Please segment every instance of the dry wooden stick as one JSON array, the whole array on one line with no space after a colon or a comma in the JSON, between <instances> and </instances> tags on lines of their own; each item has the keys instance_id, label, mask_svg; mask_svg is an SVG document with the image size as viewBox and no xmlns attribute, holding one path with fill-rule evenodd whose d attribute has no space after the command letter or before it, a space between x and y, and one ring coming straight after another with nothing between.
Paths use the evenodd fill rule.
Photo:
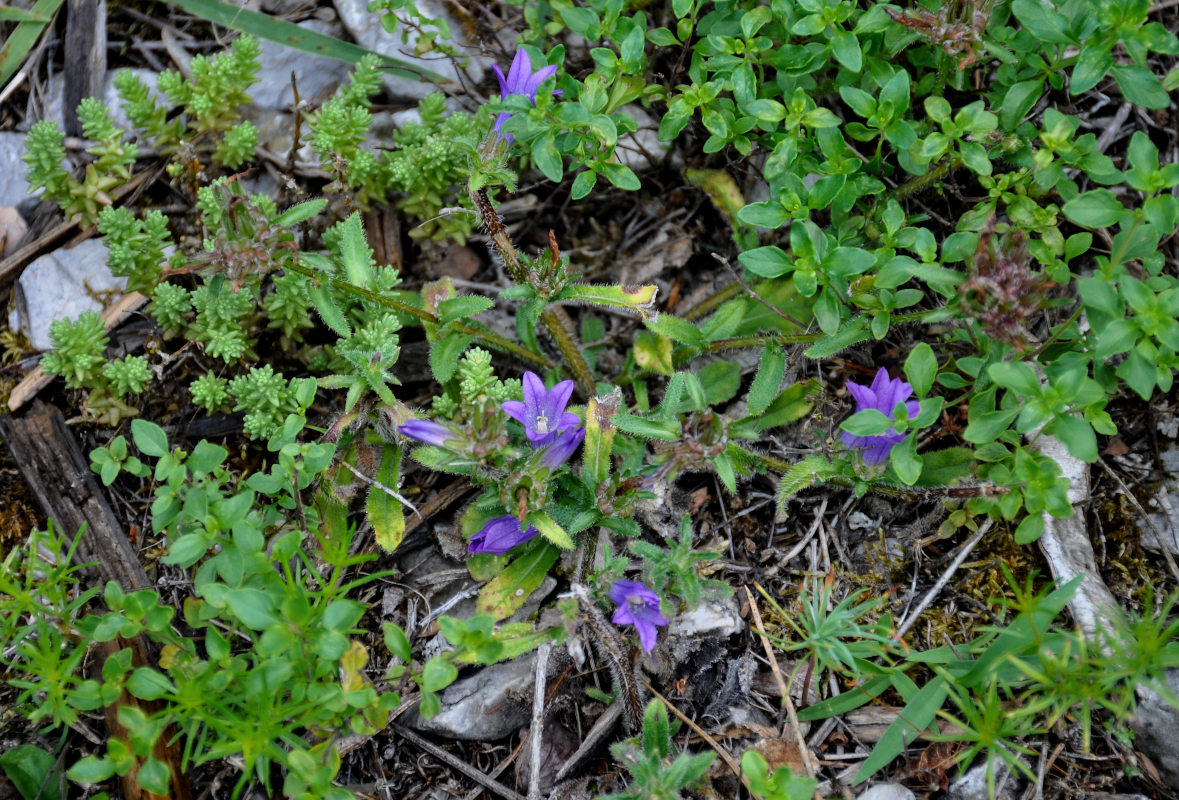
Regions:
<instances>
[{"instance_id":1,"label":"dry wooden stick","mask_svg":"<svg viewBox=\"0 0 1179 800\"><path fill-rule=\"evenodd\" d=\"M404 738L477 783L507 800L527 800L522 795L494 780L465 762L430 742L411 730L396 723L390 723L389 728Z\"/></svg>"},{"instance_id":2,"label":"dry wooden stick","mask_svg":"<svg viewBox=\"0 0 1179 800\"><path fill-rule=\"evenodd\" d=\"M772 672L778 684L790 722L794 730L795 740L808 777L814 777L814 769L811 762L810 751L802 734L800 722L788 688L780 672L770 644L764 630L764 625L756 602L748 586L744 586L756 626L755 630L761 640L763 648L770 663ZM758 584L759 591L764 591Z\"/></svg>"},{"instance_id":3,"label":"dry wooden stick","mask_svg":"<svg viewBox=\"0 0 1179 800\"><path fill-rule=\"evenodd\" d=\"M739 766L729 753L712 737L652 687L645 679L642 684L658 699L679 719L718 753L722 759L730 769L741 781L748 791L752 792L748 779L744 776Z\"/></svg>"},{"instance_id":4,"label":"dry wooden stick","mask_svg":"<svg viewBox=\"0 0 1179 800\"><path fill-rule=\"evenodd\" d=\"M545 700L549 654L552 646L550 642L544 641L537 650L535 686L531 725L529 733L530 745L530 765L528 795L528 800L537 800L541 797L540 776Z\"/></svg>"},{"instance_id":5,"label":"dry wooden stick","mask_svg":"<svg viewBox=\"0 0 1179 800\"><path fill-rule=\"evenodd\" d=\"M963 546L952 562L935 584L910 613L898 628L896 634L898 639L903 638L919 617L941 591L964 561L969 554L993 525L993 520L987 519L979 529Z\"/></svg>"}]
</instances>

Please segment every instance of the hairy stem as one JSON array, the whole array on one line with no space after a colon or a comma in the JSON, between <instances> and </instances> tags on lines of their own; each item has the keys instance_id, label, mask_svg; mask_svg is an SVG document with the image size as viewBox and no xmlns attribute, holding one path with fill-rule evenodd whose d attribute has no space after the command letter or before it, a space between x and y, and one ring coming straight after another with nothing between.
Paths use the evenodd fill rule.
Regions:
<instances>
[{"instance_id":1,"label":"hairy stem","mask_svg":"<svg viewBox=\"0 0 1179 800\"><path fill-rule=\"evenodd\" d=\"M581 392L588 398L596 394L596 383L593 374L580 349L572 333L573 322L561 306L550 306L541 314L541 320L561 352L573 375Z\"/></svg>"},{"instance_id":2,"label":"hairy stem","mask_svg":"<svg viewBox=\"0 0 1179 800\"><path fill-rule=\"evenodd\" d=\"M284 266L314 279L328 281L334 288L366 299L423 321L436 321L435 317L429 312L398 299L386 296L351 283L336 276L329 275L294 261ZM477 324L460 320L451 323L455 330L472 337L481 343L491 348L517 357L547 370L553 366L548 358Z\"/></svg>"}]
</instances>

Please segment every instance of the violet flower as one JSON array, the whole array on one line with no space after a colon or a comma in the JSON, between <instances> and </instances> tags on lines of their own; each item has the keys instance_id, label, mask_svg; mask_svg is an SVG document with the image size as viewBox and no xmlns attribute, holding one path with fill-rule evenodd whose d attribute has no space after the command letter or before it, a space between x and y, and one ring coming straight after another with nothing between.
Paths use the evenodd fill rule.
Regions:
<instances>
[{"instance_id":1,"label":"violet flower","mask_svg":"<svg viewBox=\"0 0 1179 800\"><path fill-rule=\"evenodd\" d=\"M469 552L475 554L484 554L503 555L515 546L528 541L538 535L538 530L532 525L524 532L516 516L506 515L489 520L480 531L473 536L469 544Z\"/></svg>"},{"instance_id":2,"label":"violet flower","mask_svg":"<svg viewBox=\"0 0 1179 800\"><path fill-rule=\"evenodd\" d=\"M547 392L543 382L537 374L530 371L525 373L523 380L524 401L507 401L502 404L503 411L524 425L526 434L533 446L540 449L556 441L561 432L580 423L578 416L565 410L574 388L574 383L571 379L559 383Z\"/></svg>"},{"instance_id":3,"label":"violet flower","mask_svg":"<svg viewBox=\"0 0 1179 800\"><path fill-rule=\"evenodd\" d=\"M669 621L660 614L660 599L658 595L638 581L618 580L610 587L609 598L618 606L611 620L616 624L621 625L631 624L637 629L643 651L649 653L655 648L657 634L656 627L667 625Z\"/></svg>"},{"instance_id":4,"label":"violet flower","mask_svg":"<svg viewBox=\"0 0 1179 800\"><path fill-rule=\"evenodd\" d=\"M525 50L519 49L516 54L506 77L498 64L492 66L500 85L502 101L512 95L526 96L535 106L537 92L541 83L557 72L556 65L547 65L533 73L530 58ZM501 133L502 125L512 116L512 112L499 112L494 127L495 133L510 142L514 139L510 133ZM559 89L553 94L560 94Z\"/></svg>"},{"instance_id":5,"label":"violet flower","mask_svg":"<svg viewBox=\"0 0 1179 800\"><path fill-rule=\"evenodd\" d=\"M920 407L918 401L906 399L912 394L912 385L901 379L891 379L886 369L881 366L870 386L865 386L849 381L845 384L856 400L856 412L873 409L894 420L894 409L898 403L904 402L910 419L916 416ZM841 435L841 440L848 448L860 448L863 463L870 466L879 465L887 459L892 448L903 440L906 434L894 432L860 438L844 431Z\"/></svg>"},{"instance_id":6,"label":"violet flower","mask_svg":"<svg viewBox=\"0 0 1179 800\"><path fill-rule=\"evenodd\" d=\"M581 444L585 437L586 432L583 425L574 430L567 430L560 433L555 442L546 447L540 456L540 463L549 469L554 470L567 461Z\"/></svg>"},{"instance_id":7,"label":"violet flower","mask_svg":"<svg viewBox=\"0 0 1179 800\"><path fill-rule=\"evenodd\" d=\"M439 423L422 419L411 419L397 429L401 434L435 446L445 446L448 440L458 438L450 429Z\"/></svg>"}]
</instances>

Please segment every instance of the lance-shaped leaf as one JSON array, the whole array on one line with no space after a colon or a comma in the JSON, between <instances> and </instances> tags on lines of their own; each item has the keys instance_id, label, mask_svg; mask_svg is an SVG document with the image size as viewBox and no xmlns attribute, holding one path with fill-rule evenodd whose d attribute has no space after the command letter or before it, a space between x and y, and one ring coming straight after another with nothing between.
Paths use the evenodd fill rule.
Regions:
<instances>
[{"instance_id":1,"label":"lance-shaped leaf","mask_svg":"<svg viewBox=\"0 0 1179 800\"><path fill-rule=\"evenodd\" d=\"M498 620L506 618L515 612L540 585L559 555L559 550L551 544L537 540L525 553L514 561L483 588L477 600L477 611L491 614ZM544 530L533 520L529 521L539 529Z\"/></svg>"},{"instance_id":2,"label":"lance-shaped leaf","mask_svg":"<svg viewBox=\"0 0 1179 800\"><path fill-rule=\"evenodd\" d=\"M659 287L652 285L646 285L628 288L614 285L599 286L595 285L568 285L550 299L554 302L563 302L582 303L616 308L633 313L645 320L657 318L658 314L654 304Z\"/></svg>"},{"instance_id":3,"label":"lance-shaped leaf","mask_svg":"<svg viewBox=\"0 0 1179 800\"><path fill-rule=\"evenodd\" d=\"M375 480L377 485L371 486L365 509L369 520L373 527L377 544L386 552L393 552L400 545L406 526L405 518L401 500L388 492L397 490L402 452L401 446L387 445L383 449L381 461Z\"/></svg>"},{"instance_id":4,"label":"lance-shaped leaf","mask_svg":"<svg viewBox=\"0 0 1179 800\"><path fill-rule=\"evenodd\" d=\"M575 545L569 534L544 511L534 511L528 515L523 527L533 526L540 532L542 536L563 549L573 549Z\"/></svg>"},{"instance_id":5,"label":"lance-shaped leaf","mask_svg":"<svg viewBox=\"0 0 1179 800\"><path fill-rule=\"evenodd\" d=\"M610 459L616 428L612 421L621 406L621 391L617 388L611 394L591 399L587 402L585 424L586 434L584 442L582 478L588 486L595 487L609 478L611 469Z\"/></svg>"}]
</instances>

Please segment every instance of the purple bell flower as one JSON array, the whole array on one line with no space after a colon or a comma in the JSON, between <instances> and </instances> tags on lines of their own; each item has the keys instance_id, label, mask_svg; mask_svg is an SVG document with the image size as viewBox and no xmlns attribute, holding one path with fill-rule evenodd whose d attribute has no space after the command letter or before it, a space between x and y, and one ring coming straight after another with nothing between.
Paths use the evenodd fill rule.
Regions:
<instances>
[{"instance_id":1,"label":"purple bell flower","mask_svg":"<svg viewBox=\"0 0 1179 800\"><path fill-rule=\"evenodd\" d=\"M554 443L545 448L540 458L540 463L551 470L555 470L569 459L584 440L586 433L584 425L574 430L568 430L561 432Z\"/></svg>"},{"instance_id":2,"label":"purple bell flower","mask_svg":"<svg viewBox=\"0 0 1179 800\"><path fill-rule=\"evenodd\" d=\"M479 532L472 537L469 544L469 552L475 554L484 554L503 555L514 547L530 540L538 535L538 530L532 525L524 532L516 516L506 515L489 520Z\"/></svg>"},{"instance_id":3,"label":"purple bell flower","mask_svg":"<svg viewBox=\"0 0 1179 800\"><path fill-rule=\"evenodd\" d=\"M546 391L544 384L538 375L530 371L525 373L523 380L524 401L507 401L502 404L503 411L524 425L526 434L533 446L537 448L548 446L557 440L561 432L581 423L576 414L565 411L575 384L571 379L559 383L550 391Z\"/></svg>"},{"instance_id":4,"label":"purple bell flower","mask_svg":"<svg viewBox=\"0 0 1179 800\"><path fill-rule=\"evenodd\" d=\"M556 65L547 65L533 73L530 58L525 50L519 49L506 77L498 64L491 66L501 87L501 99L505 100L511 95L521 95L527 97L535 105L537 92L541 83L557 72ZM495 133L510 142L514 140L512 135L501 133L502 125L513 115L509 112L499 112L494 127ZM560 89L553 93L560 94Z\"/></svg>"},{"instance_id":5,"label":"purple bell flower","mask_svg":"<svg viewBox=\"0 0 1179 800\"><path fill-rule=\"evenodd\" d=\"M910 420L916 416L920 407L918 401L908 399L912 393L912 385L901 379L891 379L886 369L881 366L870 386L865 386L849 381L845 384L856 400L856 412L873 409L894 420L894 409L898 403L904 402ZM845 432L841 433L841 440L847 447L860 449L864 465L875 466L886 461L893 447L904 440L905 434L894 432L877 435L861 437Z\"/></svg>"},{"instance_id":6,"label":"purple bell flower","mask_svg":"<svg viewBox=\"0 0 1179 800\"><path fill-rule=\"evenodd\" d=\"M660 614L660 599L658 595L638 581L618 580L610 587L609 598L618 606L611 620L616 624L621 625L631 624L637 629L643 651L649 653L655 648L657 634L656 627L667 625L669 621Z\"/></svg>"},{"instance_id":7,"label":"purple bell flower","mask_svg":"<svg viewBox=\"0 0 1179 800\"><path fill-rule=\"evenodd\" d=\"M420 419L411 419L397 429L401 434L435 446L445 446L448 440L459 438L455 433L442 424L428 420Z\"/></svg>"}]
</instances>

